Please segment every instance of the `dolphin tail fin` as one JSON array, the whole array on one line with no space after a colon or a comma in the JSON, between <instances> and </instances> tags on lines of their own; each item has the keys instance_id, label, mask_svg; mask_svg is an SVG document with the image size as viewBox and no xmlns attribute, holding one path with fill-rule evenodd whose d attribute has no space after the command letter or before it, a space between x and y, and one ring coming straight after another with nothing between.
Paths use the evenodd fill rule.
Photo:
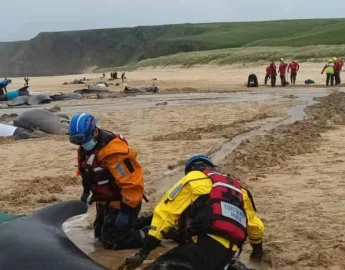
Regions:
<instances>
[{"instance_id":1,"label":"dolphin tail fin","mask_svg":"<svg viewBox=\"0 0 345 270\"><path fill-rule=\"evenodd\" d=\"M32 216L44 223L52 225L58 228L61 228L63 223L68 219L74 216L83 214L87 212L87 205L79 201L74 200L74 201L63 202L52 205L44 208L33 213Z\"/></svg>"}]
</instances>

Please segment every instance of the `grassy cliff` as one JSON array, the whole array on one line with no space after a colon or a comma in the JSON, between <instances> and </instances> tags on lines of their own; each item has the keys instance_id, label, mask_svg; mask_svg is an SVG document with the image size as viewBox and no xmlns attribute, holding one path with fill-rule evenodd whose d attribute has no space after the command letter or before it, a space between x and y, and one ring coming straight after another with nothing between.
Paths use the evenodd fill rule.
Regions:
<instances>
[{"instance_id":1,"label":"grassy cliff","mask_svg":"<svg viewBox=\"0 0 345 270\"><path fill-rule=\"evenodd\" d=\"M105 67L131 65L138 63L139 66L179 64L188 63L185 65L215 62L219 64L233 62L235 58L245 61L258 60L255 56L259 54L259 59L269 59L282 54L302 56L298 58L313 58L309 51L317 45L337 45L345 44L345 19L321 19L319 20L301 20L258 22L197 24L187 24L137 27L49 33L41 33L34 38L28 41L0 43L0 76L49 75L78 73L88 67L94 66ZM326 46L320 46L321 56L331 47ZM198 51L209 51L204 52L185 54L180 53ZM331 49L338 51L338 46ZM156 58L151 60L145 59Z\"/></svg>"}]
</instances>

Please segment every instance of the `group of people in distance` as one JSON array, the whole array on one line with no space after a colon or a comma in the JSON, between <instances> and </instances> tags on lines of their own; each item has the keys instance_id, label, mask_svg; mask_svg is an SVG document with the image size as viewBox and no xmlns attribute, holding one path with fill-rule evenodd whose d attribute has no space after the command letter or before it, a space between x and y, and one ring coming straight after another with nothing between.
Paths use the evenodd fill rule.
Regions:
<instances>
[{"instance_id":1,"label":"group of people in distance","mask_svg":"<svg viewBox=\"0 0 345 270\"><path fill-rule=\"evenodd\" d=\"M298 63L294 60L290 63L289 64L285 62L283 58L280 59L280 64L278 68L278 72L280 76L281 82L281 86L286 86L287 83L286 78L286 73L290 73L290 81L291 85L296 83L297 71L298 73L300 67ZM271 79L271 86L274 87L276 86L277 68L274 61L272 61L270 65L266 68L265 85L267 85L268 79Z\"/></svg>"},{"instance_id":2,"label":"group of people in distance","mask_svg":"<svg viewBox=\"0 0 345 270\"><path fill-rule=\"evenodd\" d=\"M341 80L340 73L344 65L344 61L343 58L336 59L338 58L335 57L331 58L330 58L326 64L321 72L322 75L326 70L326 86L340 85L341 84Z\"/></svg>"},{"instance_id":3,"label":"group of people in distance","mask_svg":"<svg viewBox=\"0 0 345 270\"><path fill-rule=\"evenodd\" d=\"M296 83L297 71L298 73L300 66L294 59L291 63L287 64L282 57L280 60L280 64L277 72L277 66L276 66L274 61L272 61L270 65L266 67L266 75L264 81L264 85L267 85L268 80L270 79L271 81L271 86L274 87L276 86L276 78L279 73L281 81L281 86L283 87L287 85L288 83L286 79L286 73L290 73L290 80L291 84L295 84ZM257 77L255 74L250 74L248 77L247 87L258 87L259 85Z\"/></svg>"},{"instance_id":4,"label":"group of people in distance","mask_svg":"<svg viewBox=\"0 0 345 270\"><path fill-rule=\"evenodd\" d=\"M281 81L281 86L283 87L289 84L286 79L287 77L287 73L290 74L290 83L295 85L296 81L297 74L301 66L294 60L289 64L285 62L283 58L281 58L280 63L277 71L277 67L273 60L270 65L266 67L266 75L264 81L264 85L267 85L269 78L271 81L271 86L274 87L276 86L276 80L278 73ZM322 74L326 73L326 86L341 85L341 77L340 75L344 65L344 60L341 58L334 57L330 58L320 73ZM247 87L258 87L258 80L256 74L249 74L248 80Z\"/></svg>"}]
</instances>

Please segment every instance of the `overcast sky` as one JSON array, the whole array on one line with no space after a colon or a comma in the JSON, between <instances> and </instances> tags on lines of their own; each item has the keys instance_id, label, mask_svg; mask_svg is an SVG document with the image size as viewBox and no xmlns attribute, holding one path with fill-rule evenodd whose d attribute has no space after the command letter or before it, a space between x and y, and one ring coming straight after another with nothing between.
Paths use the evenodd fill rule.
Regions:
<instances>
[{"instance_id":1,"label":"overcast sky","mask_svg":"<svg viewBox=\"0 0 345 270\"><path fill-rule=\"evenodd\" d=\"M56 31L90 29L148 25L203 22L232 21L272 20L281 19L312 18L336 18L345 17L345 0L217 0L1 0L0 41L8 41L29 39L44 31Z\"/></svg>"}]
</instances>

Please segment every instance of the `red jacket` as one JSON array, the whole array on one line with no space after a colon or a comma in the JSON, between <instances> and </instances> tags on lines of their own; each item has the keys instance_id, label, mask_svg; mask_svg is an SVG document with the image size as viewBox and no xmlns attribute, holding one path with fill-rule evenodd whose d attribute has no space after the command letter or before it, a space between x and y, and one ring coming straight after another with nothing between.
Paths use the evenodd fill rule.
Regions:
<instances>
[{"instance_id":1,"label":"red jacket","mask_svg":"<svg viewBox=\"0 0 345 270\"><path fill-rule=\"evenodd\" d=\"M299 71L299 64L293 61L293 62L290 63L288 67L288 73L291 69L291 72L295 72Z\"/></svg>"},{"instance_id":2,"label":"red jacket","mask_svg":"<svg viewBox=\"0 0 345 270\"><path fill-rule=\"evenodd\" d=\"M276 66L273 62L268 68L270 69L270 73L271 77L272 75L276 76L277 75Z\"/></svg>"},{"instance_id":3,"label":"red jacket","mask_svg":"<svg viewBox=\"0 0 345 270\"><path fill-rule=\"evenodd\" d=\"M286 74L286 72L288 64L286 63L281 63L279 66L279 72L281 75L281 76Z\"/></svg>"},{"instance_id":4,"label":"red jacket","mask_svg":"<svg viewBox=\"0 0 345 270\"><path fill-rule=\"evenodd\" d=\"M266 67L266 73L267 75L271 75L271 66L267 66L269 67Z\"/></svg>"},{"instance_id":5,"label":"red jacket","mask_svg":"<svg viewBox=\"0 0 345 270\"><path fill-rule=\"evenodd\" d=\"M341 71L344 64L343 60L340 59L338 60L334 63L334 67L335 71Z\"/></svg>"}]
</instances>

